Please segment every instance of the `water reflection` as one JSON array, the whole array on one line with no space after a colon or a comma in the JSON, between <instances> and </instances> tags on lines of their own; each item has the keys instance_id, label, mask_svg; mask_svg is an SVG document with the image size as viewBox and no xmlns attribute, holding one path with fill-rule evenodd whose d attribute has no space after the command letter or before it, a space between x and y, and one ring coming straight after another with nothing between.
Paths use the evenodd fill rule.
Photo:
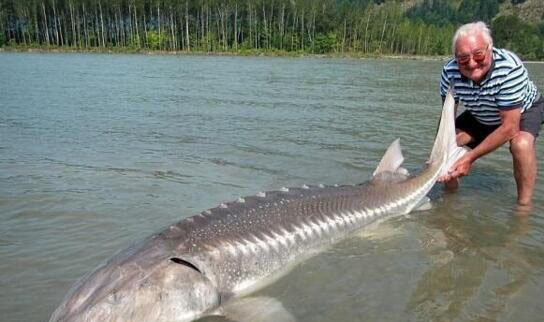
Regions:
<instances>
[{"instance_id":1,"label":"water reflection","mask_svg":"<svg viewBox=\"0 0 544 322\"><path fill-rule=\"evenodd\" d=\"M435 211L433 216L426 216L424 221L420 221L432 234L425 241L424 246L430 254L431 262L427 270L422 276L408 299L406 310L426 319L437 321L494 321L508 315L511 308L512 300L519 296L540 272L542 261L542 251L527 246L527 240L531 239L533 218L527 216L529 209L512 208L501 213L505 220L498 220L496 216L483 212L452 213L451 210L459 207L451 204L458 198L451 196Z\"/></svg>"}]
</instances>

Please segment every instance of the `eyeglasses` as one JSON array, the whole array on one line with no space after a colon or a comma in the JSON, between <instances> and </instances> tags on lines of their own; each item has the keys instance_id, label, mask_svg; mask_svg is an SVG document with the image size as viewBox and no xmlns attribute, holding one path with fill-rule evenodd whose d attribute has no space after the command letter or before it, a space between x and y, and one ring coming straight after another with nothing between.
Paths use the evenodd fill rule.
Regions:
<instances>
[{"instance_id":1,"label":"eyeglasses","mask_svg":"<svg viewBox=\"0 0 544 322\"><path fill-rule=\"evenodd\" d=\"M489 45L484 49L480 49L472 53L472 55L468 55L456 56L457 63L460 65L465 65L469 63L471 59L472 58L476 63L480 64L485 60L489 46Z\"/></svg>"}]
</instances>

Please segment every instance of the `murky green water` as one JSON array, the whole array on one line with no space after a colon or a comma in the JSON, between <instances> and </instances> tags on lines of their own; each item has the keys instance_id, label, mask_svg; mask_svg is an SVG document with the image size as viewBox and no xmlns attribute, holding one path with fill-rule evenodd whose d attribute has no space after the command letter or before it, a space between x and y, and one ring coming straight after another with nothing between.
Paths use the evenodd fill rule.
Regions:
<instances>
[{"instance_id":1,"label":"murky green water","mask_svg":"<svg viewBox=\"0 0 544 322\"><path fill-rule=\"evenodd\" d=\"M0 54L0 320L33 322L46 321L73 282L112 254L168 224L228 200L266 190L305 184L357 183L367 180L388 144L400 136L409 170L417 169L427 159L441 107L437 92L441 61L140 56L73 54ZM309 260L258 294L277 298L300 321L539 321L544 313L540 293L544 286L544 179L538 180L531 217L516 216L516 193L508 150L503 148L478 162L458 193L446 195L438 185L431 193L434 209L387 220ZM528 66L537 85L544 89L544 65L534 63ZM542 169L544 157L541 139L538 143L539 164Z\"/></svg>"}]
</instances>

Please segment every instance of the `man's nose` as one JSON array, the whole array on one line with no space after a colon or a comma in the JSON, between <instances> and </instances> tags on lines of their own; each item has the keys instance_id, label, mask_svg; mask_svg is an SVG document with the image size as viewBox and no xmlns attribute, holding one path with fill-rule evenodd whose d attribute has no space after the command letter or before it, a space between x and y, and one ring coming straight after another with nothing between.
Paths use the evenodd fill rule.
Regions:
<instances>
[{"instance_id":1,"label":"man's nose","mask_svg":"<svg viewBox=\"0 0 544 322\"><path fill-rule=\"evenodd\" d=\"M468 63L466 64L470 69L471 67L471 69L476 67L478 65L477 63L472 56L471 56Z\"/></svg>"}]
</instances>

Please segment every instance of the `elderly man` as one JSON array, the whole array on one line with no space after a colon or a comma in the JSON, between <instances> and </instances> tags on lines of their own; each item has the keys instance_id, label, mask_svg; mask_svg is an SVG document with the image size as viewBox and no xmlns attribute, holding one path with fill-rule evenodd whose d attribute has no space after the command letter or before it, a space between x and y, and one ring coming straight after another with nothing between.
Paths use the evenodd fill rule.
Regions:
<instances>
[{"instance_id":1,"label":"elderly man","mask_svg":"<svg viewBox=\"0 0 544 322\"><path fill-rule=\"evenodd\" d=\"M482 21L461 26L456 32L453 39L453 52L455 57L443 66L440 85L441 94L444 100L449 86L453 87L456 103L462 102L466 109L456 120L457 142L459 146L467 145L472 149L454 164L446 176L439 179L445 183L447 188L457 188L459 178L468 174L473 163L479 158L493 151L505 143L510 141L510 149L513 159L514 175L517 186L518 197L517 202L521 205L530 205L537 173L537 163L535 149L535 140L540 130L543 117L544 101L536 87L529 78L527 71L520 59L510 51L493 47L493 41L488 28Z\"/></svg>"}]
</instances>

